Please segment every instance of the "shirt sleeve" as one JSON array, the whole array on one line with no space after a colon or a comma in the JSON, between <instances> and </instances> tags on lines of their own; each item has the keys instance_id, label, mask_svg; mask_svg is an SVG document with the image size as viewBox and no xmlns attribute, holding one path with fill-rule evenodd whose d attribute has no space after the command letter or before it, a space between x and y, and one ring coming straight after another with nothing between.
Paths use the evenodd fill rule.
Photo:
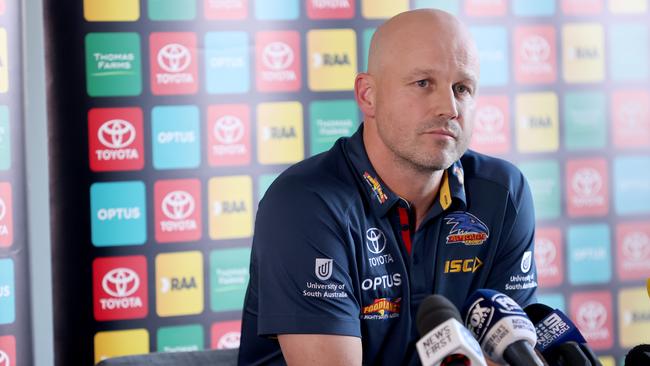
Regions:
<instances>
[{"instance_id":1,"label":"shirt sleeve","mask_svg":"<svg viewBox=\"0 0 650 366\"><path fill-rule=\"evenodd\" d=\"M347 225L345 208L338 207L325 197L324 193L313 186L294 178L281 177L267 192L258 210L253 241L253 258L258 290L258 335L265 336L284 334L326 334L355 336L360 337L359 304L352 286L356 273L354 250Z\"/></svg>"}]
</instances>

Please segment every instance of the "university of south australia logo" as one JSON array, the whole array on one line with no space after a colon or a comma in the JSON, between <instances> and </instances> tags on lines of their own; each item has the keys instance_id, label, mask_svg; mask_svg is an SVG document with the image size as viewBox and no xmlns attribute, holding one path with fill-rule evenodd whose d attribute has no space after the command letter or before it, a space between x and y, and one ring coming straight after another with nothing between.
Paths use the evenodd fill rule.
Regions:
<instances>
[{"instance_id":1,"label":"university of south australia logo","mask_svg":"<svg viewBox=\"0 0 650 366\"><path fill-rule=\"evenodd\" d=\"M315 258L315 273L318 279L325 281L330 278L332 274L333 260L325 258Z\"/></svg>"}]
</instances>

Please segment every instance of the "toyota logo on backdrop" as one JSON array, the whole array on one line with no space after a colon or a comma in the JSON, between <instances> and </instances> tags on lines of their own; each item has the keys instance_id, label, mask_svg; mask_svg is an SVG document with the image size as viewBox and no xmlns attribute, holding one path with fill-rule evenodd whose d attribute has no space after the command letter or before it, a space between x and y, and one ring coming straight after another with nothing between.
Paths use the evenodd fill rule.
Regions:
<instances>
[{"instance_id":1,"label":"toyota logo on backdrop","mask_svg":"<svg viewBox=\"0 0 650 366\"><path fill-rule=\"evenodd\" d=\"M607 320L607 312L605 307L601 303L594 301L589 301L580 306L577 313L577 318L578 324L586 330L591 332L596 331L602 328L605 324Z\"/></svg>"},{"instance_id":2,"label":"toyota logo on backdrop","mask_svg":"<svg viewBox=\"0 0 650 366\"><path fill-rule=\"evenodd\" d=\"M0 350L0 366L11 366L10 360L8 355L4 351Z\"/></svg>"},{"instance_id":3,"label":"toyota logo on backdrop","mask_svg":"<svg viewBox=\"0 0 650 366\"><path fill-rule=\"evenodd\" d=\"M162 199L162 211L170 220L180 220L185 219L194 213L195 206L195 201L191 194L185 191L178 190L170 192Z\"/></svg>"},{"instance_id":4,"label":"toyota logo on backdrop","mask_svg":"<svg viewBox=\"0 0 650 366\"><path fill-rule=\"evenodd\" d=\"M366 231L366 245L369 251L374 254L379 254L383 252L385 248L386 244L386 238L383 232L376 228L371 228Z\"/></svg>"},{"instance_id":5,"label":"toyota logo on backdrop","mask_svg":"<svg viewBox=\"0 0 650 366\"><path fill-rule=\"evenodd\" d=\"M574 191L578 194L583 197L593 197L601 190L602 186L602 180L600 175L598 171L592 168L582 168L575 172L572 181L572 187Z\"/></svg>"},{"instance_id":6,"label":"toyota logo on backdrop","mask_svg":"<svg viewBox=\"0 0 650 366\"><path fill-rule=\"evenodd\" d=\"M536 240L535 245L535 258L539 267L545 267L551 265L557 255L554 243L550 240L545 238L541 238Z\"/></svg>"},{"instance_id":7,"label":"toyota logo on backdrop","mask_svg":"<svg viewBox=\"0 0 650 366\"><path fill-rule=\"evenodd\" d=\"M116 149L124 148L130 145L135 139L136 135L136 131L133 125L129 121L118 119L113 119L103 123L98 130L97 134L98 138L103 145L109 148Z\"/></svg>"},{"instance_id":8,"label":"toyota logo on backdrop","mask_svg":"<svg viewBox=\"0 0 650 366\"><path fill-rule=\"evenodd\" d=\"M213 134L216 140L223 144L229 145L237 142L241 140L244 134L244 126L242 121L238 117L230 115L226 115L219 118L215 123L213 130Z\"/></svg>"},{"instance_id":9,"label":"toyota logo on backdrop","mask_svg":"<svg viewBox=\"0 0 650 366\"><path fill-rule=\"evenodd\" d=\"M241 334L237 331L233 331L226 333L220 337L216 347L216 349L230 349L239 348L240 344L240 340Z\"/></svg>"},{"instance_id":10,"label":"toyota logo on backdrop","mask_svg":"<svg viewBox=\"0 0 650 366\"><path fill-rule=\"evenodd\" d=\"M477 115L476 121L480 129L485 132L490 133L494 133L498 131L502 130L504 123L505 118L501 110L493 105L488 105L483 107L478 110Z\"/></svg>"},{"instance_id":11,"label":"toyota logo on backdrop","mask_svg":"<svg viewBox=\"0 0 650 366\"><path fill-rule=\"evenodd\" d=\"M627 235L626 235L623 242L622 251L625 257L631 260L638 261L650 260L650 239L645 233L641 232L633 232Z\"/></svg>"},{"instance_id":12,"label":"toyota logo on backdrop","mask_svg":"<svg viewBox=\"0 0 650 366\"><path fill-rule=\"evenodd\" d=\"M521 50L523 59L524 59L530 62L538 63L543 62L548 60L550 53L550 46L546 40L542 37L537 35L532 35L524 40Z\"/></svg>"},{"instance_id":13,"label":"toyota logo on backdrop","mask_svg":"<svg viewBox=\"0 0 650 366\"><path fill-rule=\"evenodd\" d=\"M3 220L6 214L6 205L3 199L1 197L0 200L0 221Z\"/></svg>"},{"instance_id":14,"label":"toyota logo on backdrop","mask_svg":"<svg viewBox=\"0 0 650 366\"><path fill-rule=\"evenodd\" d=\"M127 268L120 267L112 270L105 274L102 280L102 287L105 292L114 297L126 297L131 295L137 291L139 287L140 281L139 277L135 271Z\"/></svg>"},{"instance_id":15,"label":"toyota logo on backdrop","mask_svg":"<svg viewBox=\"0 0 650 366\"><path fill-rule=\"evenodd\" d=\"M176 73L181 72L188 68L191 62L191 55L189 50L185 46L175 43L168 44L159 50L157 57L157 61L160 67L164 70L171 73Z\"/></svg>"},{"instance_id":16,"label":"toyota logo on backdrop","mask_svg":"<svg viewBox=\"0 0 650 366\"><path fill-rule=\"evenodd\" d=\"M285 43L281 42L272 42L265 47L263 51L262 60L265 66L273 70L284 70L288 68L293 62L294 58L294 54L292 48Z\"/></svg>"}]
</instances>

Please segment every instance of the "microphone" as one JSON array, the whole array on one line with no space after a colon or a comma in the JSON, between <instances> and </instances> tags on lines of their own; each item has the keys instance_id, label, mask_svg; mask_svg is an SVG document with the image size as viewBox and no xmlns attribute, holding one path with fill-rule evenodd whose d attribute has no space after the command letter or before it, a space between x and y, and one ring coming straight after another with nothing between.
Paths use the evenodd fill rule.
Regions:
<instances>
[{"instance_id":1,"label":"microphone","mask_svg":"<svg viewBox=\"0 0 650 366\"><path fill-rule=\"evenodd\" d=\"M638 345L631 349L626 356L624 366L645 366L650 365L650 344L641 344L643 345Z\"/></svg>"},{"instance_id":2,"label":"microphone","mask_svg":"<svg viewBox=\"0 0 650 366\"><path fill-rule=\"evenodd\" d=\"M416 346L422 366L487 366L479 345L466 328L462 325L460 315L456 307L447 299L440 295L430 295L420 304L416 317L416 324L421 337Z\"/></svg>"},{"instance_id":3,"label":"microphone","mask_svg":"<svg viewBox=\"0 0 650 366\"><path fill-rule=\"evenodd\" d=\"M501 364L506 363L512 366L528 365L544 366L543 362L535 352L533 347L537 341L536 333L533 324L522 309L513 299L502 293L488 289L479 289L467 299L463 307L464 321L466 326L478 341L486 355L494 361Z\"/></svg>"}]
</instances>

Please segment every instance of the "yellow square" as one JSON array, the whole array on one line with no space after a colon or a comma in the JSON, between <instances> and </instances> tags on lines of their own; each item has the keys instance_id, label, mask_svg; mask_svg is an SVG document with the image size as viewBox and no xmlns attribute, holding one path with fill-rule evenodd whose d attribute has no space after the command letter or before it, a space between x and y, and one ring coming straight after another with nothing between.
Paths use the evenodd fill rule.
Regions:
<instances>
[{"instance_id":1,"label":"yellow square","mask_svg":"<svg viewBox=\"0 0 650 366\"><path fill-rule=\"evenodd\" d=\"M371 19L388 18L405 11L409 10L409 0L362 0L362 13L363 17Z\"/></svg>"},{"instance_id":2,"label":"yellow square","mask_svg":"<svg viewBox=\"0 0 650 366\"><path fill-rule=\"evenodd\" d=\"M203 258L201 252L197 251L192 251L188 252L181 252L160 254L155 258L156 266L156 311L159 316L172 316L181 315L198 314L202 312L204 307L203 272Z\"/></svg>"},{"instance_id":3,"label":"yellow square","mask_svg":"<svg viewBox=\"0 0 650 366\"><path fill-rule=\"evenodd\" d=\"M594 23L586 23L582 24L570 24L563 26L562 33L563 55L563 76L565 81L569 83L581 83L598 82L604 80L604 33L602 25Z\"/></svg>"},{"instance_id":4,"label":"yellow square","mask_svg":"<svg viewBox=\"0 0 650 366\"><path fill-rule=\"evenodd\" d=\"M139 0L83 0L84 10L84 18L88 21L135 21L140 18Z\"/></svg>"},{"instance_id":5,"label":"yellow square","mask_svg":"<svg viewBox=\"0 0 650 366\"><path fill-rule=\"evenodd\" d=\"M608 2L609 12L616 14L624 14L645 13L648 8L648 0L609 0Z\"/></svg>"},{"instance_id":6,"label":"yellow square","mask_svg":"<svg viewBox=\"0 0 650 366\"><path fill-rule=\"evenodd\" d=\"M7 34L5 28L0 28L0 93L4 93L8 92L9 86L8 59L7 38Z\"/></svg>"},{"instance_id":7,"label":"yellow square","mask_svg":"<svg viewBox=\"0 0 650 366\"><path fill-rule=\"evenodd\" d=\"M621 348L630 348L639 344L644 344L650 342L650 303L646 289L642 287L636 288L624 289L620 291L618 296L619 314L619 340Z\"/></svg>"},{"instance_id":8,"label":"yellow square","mask_svg":"<svg viewBox=\"0 0 650 366\"><path fill-rule=\"evenodd\" d=\"M262 103L257 106L257 125L258 161L262 164L285 164L297 162L304 158L303 114L302 105L298 102L281 102L277 103Z\"/></svg>"},{"instance_id":9,"label":"yellow square","mask_svg":"<svg viewBox=\"0 0 650 366\"><path fill-rule=\"evenodd\" d=\"M95 364L105 359L113 357L132 355L145 354L149 354L149 335L147 329L131 329L133 330L105 331L96 333L94 340Z\"/></svg>"},{"instance_id":10,"label":"yellow square","mask_svg":"<svg viewBox=\"0 0 650 366\"><path fill-rule=\"evenodd\" d=\"M603 366L616 366L616 363L614 358L610 356L599 356L598 358L602 365Z\"/></svg>"},{"instance_id":11,"label":"yellow square","mask_svg":"<svg viewBox=\"0 0 650 366\"><path fill-rule=\"evenodd\" d=\"M209 214L209 229L211 239L217 239L246 238L252 236L253 222L252 187L252 180L250 176L230 176L226 177L211 178L208 185L209 205L210 209Z\"/></svg>"},{"instance_id":12,"label":"yellow square","mask_svg":"<svg viewBox=\"0 0 650 366\"><path fill-rule=\"evenodd\" d=\"M540 93L530 93L517 95L516 100L516 121L517 147L520 152L550 152L558 150L559 142L559 134L558 103L557 94L550 92L544 92Z\"/></svg>"},{"instance_id":13,"label":"yellow square","mask_svg":"<svg viewBox=\"0 0 650 366\"><path fill-rule=\"evenodd\" d=\"M327 30L312 30L307 33L308 61L308 80L309 88L314 91L326 91L353 90L354 86L354 82L357 72L356 37L355 31L351 29L329 29Z\"/></svg>"}]
</instances>

